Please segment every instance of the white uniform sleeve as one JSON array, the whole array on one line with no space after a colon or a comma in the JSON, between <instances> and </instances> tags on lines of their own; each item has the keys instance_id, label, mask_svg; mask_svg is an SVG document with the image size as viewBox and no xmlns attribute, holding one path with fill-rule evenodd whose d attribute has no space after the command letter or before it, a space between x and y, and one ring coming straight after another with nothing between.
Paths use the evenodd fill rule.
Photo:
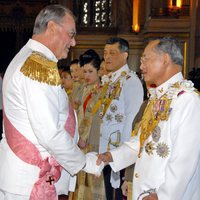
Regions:
<instances>
[{"instance_id":1,"label":"white uniform sleeve","mask_svg":"<svg viewBox=\"0 0 200 200\"><path fill-rule=\"evenodd\" d=\"M172 141L171 154L165 173L165 182L159 187L157 192L159 199L174 199L179 200L183 199L183 194L185 194L188 187L194 174L197 173L200 151L200 131L199 127L200 117L200 102L199 97L188 94L184 94L180 96L175 104L174 110L172 110L171 123L171 135ZM193 194L191 192L191 196L185 199L192 199ZM199 183L198 186L194 186L199 188Z\"/></svg>"},{"instance_id":2,"label":"white uniform sleeve","mask_svg":"<svg viewBox=\"0 0 200 200\"><path fill-rule=\"evenodd\" d=\"M122 143L130 140L132 131L132 124L135 117L138 112L141 105L143 101L144 92L143 91L143 87L140 80L134 74L134 76L127 80L123 87L124 97L124 105L125 111L124 113L125 117L124 126L122 134Z\"/></svg>"},{"instance_id":3,"label":"white uniform sleeve","mask_svg":"<svg viewBox=\"0 0 200 200\"><path fill-rule=\"evenodd\" d=\"M27 105L27 109L29 120L31 124L34 133L37 138L38 142L53 156L54 156L58 163L62 166L72 175L78 172L85 164L85 157L84 155L73 140L70 134L64 129L64 125L66 121L68 114L68 101L66 100L66 96L64 92L60 86L51 86L45 83L41 83L32 80L25 76L24 89L25 101Z\"/></svg>"},{"instance_id":4,"label":"white uniform sleeve","mask_svg":"<svg viewBox=\"0 0 200 200\"><path fill-rule=\"evenodd\" d=\"M120 171L120 170L125 168L131 165L136 162L140 146L139 137L137 136L130 138L129 142L126 142L119 147L110 151L111 154L113 159L113 162L110 163L110 165L114 172Z\"/></svg>"}]
</instances>

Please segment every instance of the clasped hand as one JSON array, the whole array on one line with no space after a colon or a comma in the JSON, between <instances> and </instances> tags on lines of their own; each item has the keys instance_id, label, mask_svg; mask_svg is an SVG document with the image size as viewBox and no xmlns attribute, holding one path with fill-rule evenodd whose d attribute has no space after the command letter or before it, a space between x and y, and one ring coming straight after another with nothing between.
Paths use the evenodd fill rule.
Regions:
<instances>
[{"instance_id":1,"label":"clasped hand","mask_svg":"<svg viewBox=\"0 0 200 200\"><path fill-rule=\"evenodd\" d=\"M113 161L113 160L112 156L110 152L106 152L102 154L97 155L99 156L98 157L96 164L99 165L103 162L104 162L104 165L107 165L108 163Z\"/></svg>"},{"instance_id":2,"label":"clasped hand","mask_svg":"<svg viewBox=\"0 0 200 200\"><path fill-rule=\"evenodd\" d=\"M98 154L94 152L90 152L86 154L86 164L84 168L83 169L85 172L96 175L96 176L100 176L103 169L105 165L109 164L108 163L113 161L112 156L110 152L108 152L101 154L98 155Z\"/></svg>"}]
</instances>

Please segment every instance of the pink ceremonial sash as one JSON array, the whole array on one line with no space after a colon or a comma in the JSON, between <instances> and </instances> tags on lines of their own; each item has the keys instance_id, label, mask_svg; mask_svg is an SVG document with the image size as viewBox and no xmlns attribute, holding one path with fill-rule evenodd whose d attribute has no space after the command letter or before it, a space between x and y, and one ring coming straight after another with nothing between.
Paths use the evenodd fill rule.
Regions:
<instances>
[{"instance_id":1,"label":"pink ceremonial sash","mask_svg":"<svg viewBox=\"0 0 200 200\"><path fill-rule=\"evenodd\" d=\"M69 103L69 112L65 125L65 129L73 138L75 133L76 121L74 111L74 110L70 102Z\"/></svg>"},{"instance_id":2,"label":"pink ceremonial sash","mask_svg":"<svg viewBox=\"0 0 200 200\"><path fill-rule=\"evenodd\" d=\"M47 158L43 160L36 146L23 136L11 123L7 117L5 113L3 113L4 117L4 124L5 134L7 141L8 144L11 149L19 158L25 162L35 166L38 166L40 168L39 179L34 185L32 191L31 190L30 200L56 200L57 198L56 192L54 184L52 184L52 181L56 183L59 179L61 175L61 167L56 161L54 158Z\"/></svg>"}]
</instances>

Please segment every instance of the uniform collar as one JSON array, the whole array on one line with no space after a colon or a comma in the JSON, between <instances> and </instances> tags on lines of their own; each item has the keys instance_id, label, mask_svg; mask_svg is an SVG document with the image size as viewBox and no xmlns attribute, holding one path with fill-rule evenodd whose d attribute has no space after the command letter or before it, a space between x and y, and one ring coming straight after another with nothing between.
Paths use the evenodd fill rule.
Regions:
<instances>
[{"instance_id":1,"label":"uniform collar","mask_svg":"<svg viewBox=\"0 0 200 200\"><path fill-rule=\"evenodd\" d=\"M58 62L58 60L50 49L49 50L46 46L39 42L35 40L31 39L29 39L28 43L27 41L27 46L33 50L31 51L35 51L40 53L47 57L49 59L55 62Z\"/></svg>"},{"instance_id":2,"label":"uniform collar","mask_svg":"<svg viewBox=\"0 0 200 200\"><path fill-rule=\"evenodd\" d=\"M179 81L183 80L183 76L181 72L180 72L176 74L169 79L165 82L159 86L155 88L150 88L149 91L151 95L151 98L153 98L156 94L157 98L159 98L167 92L170 87L171 86L175 83Z\"/></svg>"},{"instance_id":3,"label":"uniform collar","mask_svg":"<svg viewBox=\"0 0 200 200\"><path fill-rule=\"evenodd\" d=\"M122 72L124 72L128 73L129 72L129 68L127 64L125 64L125 65L121 67L121 68L116 71L112 73L111 80L113 82L119 77L121 76Z\"/></svg>"}]
</instances>

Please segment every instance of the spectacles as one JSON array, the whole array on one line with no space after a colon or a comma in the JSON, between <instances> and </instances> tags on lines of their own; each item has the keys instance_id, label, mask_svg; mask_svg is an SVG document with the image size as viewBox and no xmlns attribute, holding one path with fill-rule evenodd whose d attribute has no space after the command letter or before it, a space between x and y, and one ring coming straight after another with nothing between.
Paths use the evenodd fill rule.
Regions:
<instances>
[{"instance_id":1,"label":"spectacles","mask_svg":"<svg viewBox=\"0 0 200 200\"><path fill-rule=\"evenodd\" d=\"M76 32L74 31L65 31L69 34L68 35L70 38L71 39L75 38L76 34Z\"/></svg>"},{"instance_id":2,"label":"spectacles","mask_svg":"<svg viewBox=\"0 0 200 200\"><path fill-rule=\"evenodd\" d=\"M65 31L66 33L67 31L67 33L70 38L70 39L74 39L76 35L76 31L69 31L64 28L63 24L57 23L58 25L62 27Z\"/></svg>"},{"instance_id":3,"label":"spectacles","mask_svg":"<svg viewBox=\"0 0 200 200\"><path fill-rule=\"evenodd\" d=\"M145 64L150 58L151 57L147 57L144 55L142 55L140 59L140 63L143 64Z\"/></svg>"}]
</instances>

